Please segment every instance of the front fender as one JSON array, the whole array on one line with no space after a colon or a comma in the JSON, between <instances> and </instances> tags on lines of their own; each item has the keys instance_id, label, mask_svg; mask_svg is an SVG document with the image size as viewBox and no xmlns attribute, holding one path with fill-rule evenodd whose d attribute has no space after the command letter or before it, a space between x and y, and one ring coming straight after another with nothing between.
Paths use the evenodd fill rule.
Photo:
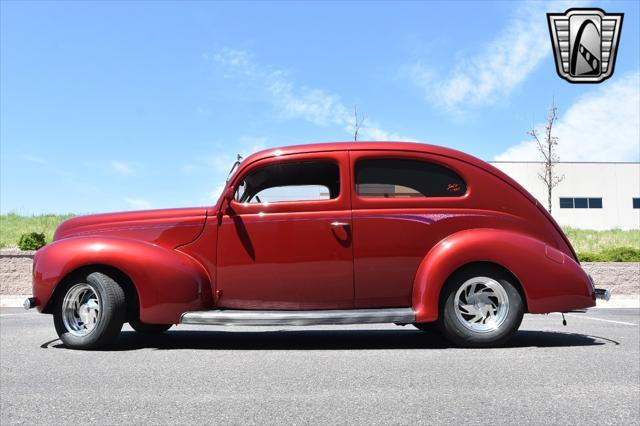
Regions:
<instances>
[{"instance_id":1,"label":"front fender","mask_svg":"<svg viewBox=\"0 0 640 426\"><path fill-rule=\"evenodd\" d=\"M511 231L492 229L473 229L459 232L444 239L429 251L418 268L413 287L412 302L417 322L435 321L438 317L438 308L441 290L449 276L462 266L476 262L489 262L502 266L511 272L521 284L529 313L565 312L570 310L590 307L595 305L595 298L591 282L586 274L575 260L563 253L530 236Z\"/></svg>"},{"instance_id":2,"label":"front fender","mask_svg":"<svg viewBox=\"0 0 640 426\"><path fill-rule=\"evenodd\" d=\"M142 241L110 237L76 237L57 241L39 249L34 258L33 273L33 292L39 311L43 311L49 302L56 288L65 277L76 269L91 265L105 265L119 269L131 279L137 291L139 299L141 321L148 323L169 324L178 322L181 314L186 311L204 309L210 301L210 288L208 275L200 264L186 254Z\"/></svg>"}]
</instances>

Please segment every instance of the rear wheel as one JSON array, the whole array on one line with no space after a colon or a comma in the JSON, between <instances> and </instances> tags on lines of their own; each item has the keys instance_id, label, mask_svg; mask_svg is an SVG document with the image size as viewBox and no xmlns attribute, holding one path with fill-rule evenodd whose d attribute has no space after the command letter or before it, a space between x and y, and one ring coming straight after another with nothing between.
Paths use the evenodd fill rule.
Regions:
<instances>
[{"instance_id":1,"label":"rear wheel","mask_svg":"<svg viewBox=\"0 0 640 426\"><path fill-rule=\"evenodd\" d=\"M490 347L502 345L516 333L521 323L524 312L524 303L512 277L508 274L496 268L475 268L455 275L444 287L442 295L438 324L445 337L459 346L472 347Z\"/></svg>"},{"instance_id":2,"label":"rear wheel","mask_svg":"<svg viewBox=\"0 0 640 426\"><path fill-rule=\"evenodd\" d=\"M53 314L56 331L60 339L67 347L75 349L95 349L111 343L118 335L124 322L126 314L125 296L122 288L111 277L99 272L94 272L87 275L71 280L64 285L62 291L57 298Z\"/></svg>"},{"instance_id":3,"label":"rear wheel","mask_svg":"<svg viewBox=\"0 0 640 426\"><path fill-rule=\"evenodd\" d=\"M164 332L171 328L172 324L150 324L144 323L138 320L130 320L129 325L137 332L144 334L159 334Z\"/></svg>"}]
</instances>

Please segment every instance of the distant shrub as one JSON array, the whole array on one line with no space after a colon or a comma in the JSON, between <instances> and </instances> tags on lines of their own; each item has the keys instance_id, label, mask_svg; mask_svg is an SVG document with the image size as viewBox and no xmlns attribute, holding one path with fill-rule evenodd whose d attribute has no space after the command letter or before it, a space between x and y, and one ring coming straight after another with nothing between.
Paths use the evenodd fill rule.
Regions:
<instances>
[{"instance_id":1,"label":"distant shrub","mask_svg":"<svg viewBox=\"0 0 640 426\"><path fill-rule=\"evenodd\" d=\"M42 247L46 244L45 235L44 233L30 232L31 233L22 234L18 243L18 247L22 250L37 250Z\"/></svg>"},{"instance_id":2,"label":"distant shrub","mask_svg":"<svg viewBox=\"0 0 640 426\"><path fill-rule=\"evenodd\" d=\"M600 253L588 252L578 252L577 254L580 261L581 262L597 262L602 261L600 255Z\"/></svg>"},{"instance_id":3,"label":"distant shrub","mask_svg":"<svg viewBox=\"0 0 640 426\"><path fill-rule=\"evenodd\" d=\"M585 262L640 262L640 250L632 247L618 247L604 250L597 252L577 252L580 261Z\"/></svg>"},{"instance_id":4,"label":"distant shrub","mask_svg":"<svg viewBox=\"0 0 640 426\"><path fill-rule=\"evenodd\" d=\"M606 250L615 248L630 247L636 249L640 249L640 230L622 230L618 229L606 230L587 230L564 227L563 229L575 250L580 253L599 253Z\"/></svg>"}]
</instances>

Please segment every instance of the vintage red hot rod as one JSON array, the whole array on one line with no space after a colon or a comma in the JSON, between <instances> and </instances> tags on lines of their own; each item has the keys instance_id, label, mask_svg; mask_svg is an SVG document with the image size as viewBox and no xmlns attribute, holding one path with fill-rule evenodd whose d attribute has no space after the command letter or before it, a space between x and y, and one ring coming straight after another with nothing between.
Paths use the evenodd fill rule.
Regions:
<instances>
[{"instance_id":1,"label":"vintage red hot rod","mask_svg":"<svg viewBox=\"0 0 640 426\"><path fill-rule=\"evenodd\" d=\"M592 307L597 297L608 298L608 291L594 288L592 280L582 269L569 241L547 211L522 187L496 168L467 154L437 146L408 143L357 142L293 146L262 151L237 164L216 206L93 215L70 219L59 226L52 242L36 252L33 267L33 295L24 305L53 315L56 331L65 345L72 348L97 348L113 341L126 321L140 333L161 333L175 324L236 325L290 325L380 323L412 324L421 329L438 328L450 341L462 346L494 346L506 342L518 329L524 313L564 312Z\"/></svg>"}]
</instances>

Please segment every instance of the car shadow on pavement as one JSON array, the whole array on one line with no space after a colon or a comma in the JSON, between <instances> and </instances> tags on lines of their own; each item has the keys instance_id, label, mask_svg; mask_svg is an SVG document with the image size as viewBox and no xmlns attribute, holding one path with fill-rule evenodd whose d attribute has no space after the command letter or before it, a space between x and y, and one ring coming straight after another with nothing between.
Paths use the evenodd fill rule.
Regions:
<instances>
[{"instance_id":1,"label":"car shadow on pavement","mask_svg":"<svg viewBox=\"0 0 640 426\"><path fill-rule=\"evenodd\" d=\"M404 349L444 349L455 347L436 332L427 333L416 330L288 330L275 331L205 331L181 330L169 331L159 335L144 335L130 331L123 331L117 340L103 351L124 351L146 349L169 350L183 349L200 350L362 350L379 349L383 350ZM517 333L503 348L539 347L543 348L564 347L595 346L619 343L609 339L581 334L550 331L530 331L524 330ZM66 348L58 339L41 344L41 348Z\"/></svg>"}]
</instances>

